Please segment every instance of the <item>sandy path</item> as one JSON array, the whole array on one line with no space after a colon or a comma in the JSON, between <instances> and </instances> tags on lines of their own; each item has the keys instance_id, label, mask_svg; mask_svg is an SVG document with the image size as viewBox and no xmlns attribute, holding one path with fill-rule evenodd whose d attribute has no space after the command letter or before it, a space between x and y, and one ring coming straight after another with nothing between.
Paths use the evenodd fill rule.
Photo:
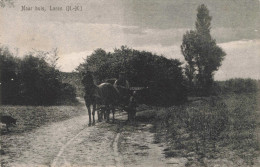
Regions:
<instances>
[{"instance_id":1,"label":"sandy path","mask_svg":"<svg viewBox=\"0 0 260 167\"><path fill-rule=\"evenodd\" d=\"M161 167L165 166L174 167L185 167L187 160L186 158L177 157L173 158L168 158L166 159L162 151L166 148L164 144L155 144L154 141L154 134L148 131L153 126L150 124L139 124L137 127L136 131L133 132L125 131L121 133L121 141L119 142L120 146L119 150L124 163L124 166L129 167L141 167L145 166L154 167Z\"/></svg>"},{"instance_id":2,"label":"sandy path","mask_svg":"<svg viewBox=\"0 0 260 167\"><path fill-rule=\"evenodd\" d=\"M8 151L3 155L1 155L1 166L34 166L54 166L52 167L61 166L167 166L167 162L164 157L163 152L163 148L156 144L153 144L153 134L144 125L140 125L140 130L133 132L118 132L109 128L114 127L118 128L118 124L97 123L96 126L88 127L88 115L86 115L69 119L64 121L58 122L43 126L28 133L16 134L8 136ZM116 114L116 118L121 120L121 121L126 119L126 114L120 115Z\"/></svg>"},{"instance_id":3,"label":"sandy path","mask_svg":"<svg viewBox=\"0 0 260 167\"><path fill-rule=\"evenodd\" d=\"M16 139L14 135L14 139L18 143L11 146L14 146L11 149L13 153L17 153L17 156L9 157L11 161L10 166L35 166L44 165L48 166L58 154L61 149L78 133L87 127L87 116L82 117L77 117L64 121L41 127L36 130L31 132L27 134L23 134L22 137L17 138Z\"/></svg>"}]
</instances>

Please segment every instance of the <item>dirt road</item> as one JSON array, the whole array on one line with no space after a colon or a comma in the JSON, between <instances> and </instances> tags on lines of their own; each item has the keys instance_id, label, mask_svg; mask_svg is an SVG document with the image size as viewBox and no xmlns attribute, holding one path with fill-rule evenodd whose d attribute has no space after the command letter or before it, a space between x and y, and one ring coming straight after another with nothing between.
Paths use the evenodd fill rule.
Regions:
<instances>
[{"instance_id":1,"label":"dirt road","mask_svg":"<svg viewBox=\"0 0 260 167\"><path fill-rule=\"evenodd\" d=\"M176 159L166 160L164 157L163 152L164 146L153 143L153 134L149 132L151 125L142 124L128 127L135 130L131 132L120 129L119 122L125 122L126 115L122 114L116 116L117 120L116 124L108 123L99 123L92 127L88 127L88 116L87 115L76 117L64 121L48 124L29 132L20 134L9 135L8 138L4 144L8 146L8 148L2 156L1 154L1 165L4 166L72 166L169 166L184 166L186 159Z\"/></svg>"}]
</instances>

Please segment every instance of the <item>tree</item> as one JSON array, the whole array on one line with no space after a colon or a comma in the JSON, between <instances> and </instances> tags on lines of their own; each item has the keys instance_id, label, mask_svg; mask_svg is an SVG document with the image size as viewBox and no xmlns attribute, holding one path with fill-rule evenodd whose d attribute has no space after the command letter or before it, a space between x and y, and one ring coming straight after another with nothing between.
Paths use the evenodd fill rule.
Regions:
<instances>
[{"instance_id":1,"label":"tree","mask_svg":"<svg viewBox=\"0 0 260 167\"><path fill-rule=\"evenodd\" d=\"M25 105L43 105L64 104L76 102L76 89L71 85L67 83L62 83L61 72L57 68L58 53L56 48L48 52L35 50L29 53L24 58L20 58L14 57L13 53L5 46L0 44L0 104Z\"/></svg>"},{"instance_id":2,"label":"tree","mask_svg":"<svg viewBox=\"0 0 260 167\"><path fill-rule=\"evenodd\" d=\"M19 85L18 69L19 60L13 56L13 55L8 48L1 45L0 48L0 104L6 104L7 102L10 104L15 104L18 98L19 89L20 83Z\"/></svg>"},{"instance_id":3,"label":"tree","mask_svg":"<svg viewBox=\"0 0 260 167\"><path fill-rule=\"evenodd\" d=\"M80 65L77 69L79 72L83 72L90 71L93 73L97 83L103 82L107 79L113 78L117 78L119 73L123 71L126 73L128 81L130 82L131 87L149 87L149 90L146 95L143 96L143 100L144 99L155 105L166 105L179 104L184 101L186 97L185 90L183 84L183 76L181 67L182 63L178 60L174 59L168 59L162 56L159 56L150 52L134 50L125 46L121 46L123 47L114 50L114 52L108 52L108 53L101 49L95 50L91 55L86 58L85 62ZM155 83L152 87L151 83Z\"/></svg>"},{"instance_id":4,"label":"tree","mask_svg":"<svg viewBox=\"0 0 260 167\"><path fill-rule=\"evenodd\" d=\"M209 16L209 11L206 6L203 4L198 7L197 12L197 19L195 24L196 26L196 30L192 30L185 33L183 37L183 41L181 46L181 50L187 63L185 67L185 73L189 83L189 87L192 88L197 87L201 95L206 95L209 93L210 89L213 84L213 80L214 72L218 70L226 54L216 43L215 39L212 39L210 33L212 16Z\"/></svg>"},{"instance_id":5,"label":"tree","mask_svg":"<svg viewBox=\"0 0 260 167\"><path fill-rule=\"evenodd\" d=\"M31 55L26 55L28 56L25 56L21 63L20 70L21 81L22 87L21 86L22 95L24 100L23 103L26 104L41 105L45 105L54 104L55 103L57 98L58 98L58 93L60 85L59 84L57 73L53 73L54 69L50 67L44 59L44 58L35 57Z\"/></svg>"}]
</instances>

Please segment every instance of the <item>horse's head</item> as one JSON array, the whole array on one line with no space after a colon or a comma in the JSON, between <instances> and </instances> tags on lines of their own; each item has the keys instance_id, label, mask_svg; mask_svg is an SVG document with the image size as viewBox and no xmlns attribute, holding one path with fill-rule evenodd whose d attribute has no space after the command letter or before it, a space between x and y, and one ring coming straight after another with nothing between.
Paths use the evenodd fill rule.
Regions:
<instances>
[{"instance_id":1,"label":"horse's head","mask_svg":"<svg viewBox=\"0 0 260 167\"><path fill-rule=\"evenodd\" d=\"M94 80L91 72L89 71L85 72L81 75L83 75L82 84L83 84L85 88L87 88L93 85L94 85Z\"/></svg>"}]
</instances>

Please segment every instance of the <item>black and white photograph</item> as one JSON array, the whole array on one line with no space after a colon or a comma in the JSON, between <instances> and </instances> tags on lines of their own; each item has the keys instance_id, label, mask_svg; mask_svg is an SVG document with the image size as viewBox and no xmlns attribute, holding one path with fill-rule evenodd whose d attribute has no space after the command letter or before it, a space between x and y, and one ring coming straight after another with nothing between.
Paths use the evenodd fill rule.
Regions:
<instances>
[{"instance_id":1,"label":"black and white photograph","mask_svg":"<svg viewBox=\"0 0 260 167\"><path fill-rule=\"evenodd\" d=\"M54 0L0 0L0 167L260 167L260 0Z\"/></svg>"}]
</instances>

